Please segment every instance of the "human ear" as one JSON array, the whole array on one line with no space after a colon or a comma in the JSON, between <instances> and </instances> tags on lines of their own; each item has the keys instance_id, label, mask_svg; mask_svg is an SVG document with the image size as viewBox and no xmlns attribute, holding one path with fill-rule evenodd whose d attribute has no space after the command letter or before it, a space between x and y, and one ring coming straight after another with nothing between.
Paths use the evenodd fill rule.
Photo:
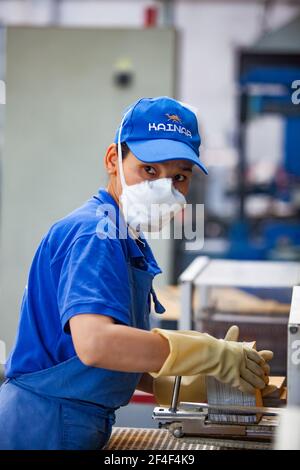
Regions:
<instances>
[{"instance_id":1,"label":"human ear","mask_svg":"<svg viewBox=\"0 0 300 470\"><path fill-rule=\"evenodd\" d=\"M104 157L104 163L108 174L112 176L113 175L117 175L118 171L118 159L117 148L116 144L112 143L107 149L106 153Z\"/></svg>"}]
</instances>

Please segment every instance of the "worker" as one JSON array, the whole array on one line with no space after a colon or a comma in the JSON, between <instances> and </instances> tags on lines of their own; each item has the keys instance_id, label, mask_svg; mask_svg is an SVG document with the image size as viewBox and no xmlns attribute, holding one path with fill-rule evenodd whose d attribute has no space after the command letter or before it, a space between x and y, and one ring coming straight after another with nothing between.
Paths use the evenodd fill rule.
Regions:
<instances>
[{"instance_id":1,"label":"worker","mask_svg":"<svg viewBox=\"0 0 300 470\"><path fill-rule=\"evenodd\" d=\"M33 259L21 305L20 318L16 340L6 365L6 379L0 390L0 449L100 449L106 444L110 436L116 409L127 404L136 388L150 392L161 377L210 375L243 391L252 391L256 388L265 389L268 382L270 351L256 352L237 341L217 339L207 334L193 331L170 331L157 328L149 331L149 315L152 299L157 312L164 312L152 286L153 277L161 272L144 235L145 231L158 230L183 208L194 168L207 172L199 156L200 139L196 115L191 108L169 97L141 98L126 110L118 130L115 140L107 149L104 160L109 179L108 184L75 211L53 224L42 240ZM153 205L160 210L151 211Z\"/></svg>"}]
</instances>

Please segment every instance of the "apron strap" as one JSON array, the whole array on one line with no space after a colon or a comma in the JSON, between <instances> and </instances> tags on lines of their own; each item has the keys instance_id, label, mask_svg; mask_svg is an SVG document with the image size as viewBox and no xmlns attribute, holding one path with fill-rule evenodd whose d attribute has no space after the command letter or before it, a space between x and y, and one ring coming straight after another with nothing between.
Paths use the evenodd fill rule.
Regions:
<instances>
[{"instance_id":1,"label":"apron strap","mask_svg":"<svg viewBox=\"0 0 300 470\"><path fill-rule=\"evenodd\" d=\"M130 288L131 308L131 312L132 318L131 316L132 325L130 325L136 328L137 326L137 314L136 309L133 292L133 287L134 283L131 265L130 262L127 262L128 271L129 277Z\"/></svg>"},{"instance_id":2,"label":"apron strap","mask_svg":"<svg viewBox=\"0 0 300 470\"><path fill-rule=\"evenodd\" d=\"M154 290L152 286L150 291L152 295L153 303L154 301L155 311L156 313L161 314L165 312L166 310L162 304L160 303Z\"/></svg>"}]
</instances>

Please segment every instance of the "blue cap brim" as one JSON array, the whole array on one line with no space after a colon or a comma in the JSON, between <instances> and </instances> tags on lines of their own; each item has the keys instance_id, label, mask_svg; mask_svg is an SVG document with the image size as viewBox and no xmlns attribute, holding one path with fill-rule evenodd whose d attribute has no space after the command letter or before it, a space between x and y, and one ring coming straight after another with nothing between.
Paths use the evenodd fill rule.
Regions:
<instances>
[{"instance_id":1,"label":"blue cap brim","mask_svg":"<svg viewBox=\"0 0 300 470\"><path fill-rule=\"evenodd\" d=\"M151 140L130 141L126 143L133 154L140 160L147 163L157 163L172 160L180 160L182 159L187 160L199 167L206 175L209 172L189 145L179 141L164 139L153 139Z\"/></svg>"}]
</instances>

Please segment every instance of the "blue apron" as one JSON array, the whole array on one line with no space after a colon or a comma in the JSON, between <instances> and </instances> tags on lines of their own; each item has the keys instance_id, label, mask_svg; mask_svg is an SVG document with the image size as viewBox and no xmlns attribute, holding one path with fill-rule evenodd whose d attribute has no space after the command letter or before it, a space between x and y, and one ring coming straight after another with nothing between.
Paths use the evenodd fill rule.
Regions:
<instances>
[{"instance_id":1,"label":"blue apron","mask_svg":"<svg viewBox=\"0 0 300 470\"><path fill-rule=\"evenodd\" d=\"M27 373L12 379L8 379L0 388L0 449L38 449L42 450L59 449L101 449L109 439L112 426L115 420L115 410L128 403L141 377L142 373L127 373L86 366L75 356L50 368L31 373ZM151 293L157 314L166 311L158 300L152 287L153 273L132 266L128 260L128 267L131 295L131 326L142 329L149 330L149 318Z\"/></svg>"}]
</instances>

